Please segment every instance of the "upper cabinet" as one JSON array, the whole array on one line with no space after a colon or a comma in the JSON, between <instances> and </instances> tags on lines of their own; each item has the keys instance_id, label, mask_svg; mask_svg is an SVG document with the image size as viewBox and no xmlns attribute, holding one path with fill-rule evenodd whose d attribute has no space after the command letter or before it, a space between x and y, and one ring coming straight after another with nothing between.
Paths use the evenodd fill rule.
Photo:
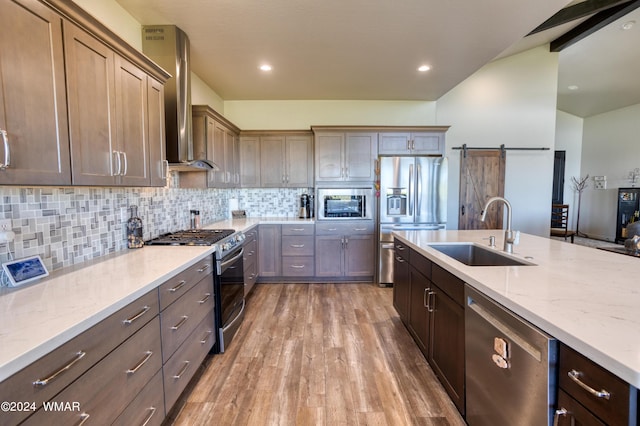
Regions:
<instances>
[{"instance_id":1,"label":"upper cabinet","mask_svg":"<svg viewBox=\"0 0 640 426\"><path fill-rule=\"evenodd\" d=\"M315 181L319 183L342 182L355 182L372 183L375 178L375 164L377 157L378 133L369 133L342 131L318 131L314 128L315 136Z\"/></svg>"},{"instance_id":2,"label":"upper cabinet","mask_svg":"<svg viewBox=\"0 0 640 426\"><path fill-rule=\"evenodd\" d=\"M293 187L300 188L313 186L313 143L311 133L303 131L276 131L270 132L254 131L242 132L240 146L240 156L241 182L243 187Z\"/></svg>"},{"instance_id":3,"label":"upper cabinet","mask_svg":"<svg viewBox=\"0 0 640 426\"><path fill-rule=\"evenodd\" d=\"M205 105L193 105L192 110L194 153L195 158L206 158L216 164L220 170L207 172L207 186L219 188L240 187L240 160L239 129L229 121L210 107ZM187 173L188 176L195 173Z\"/></svg>"},{"instance_id":4,"label":"upper cabinet","mask_svg":"<svg viewBox=\"0 0 640 426\"><path fill-rule=\"evenodd\" d=\"M166 171L164 148L164 111L157 101L163 98L163 83L170 76L72 2L53 0L47 2L51 8L36 0L7 0L0 21L0 117L0 127L7 136L0 144L0 165L9 160L9 165L0 174L0 184L39 185L89 185L164 186Z\"/></svg>"},{"instance_id":5,"label":"upper cabinet","mask_svg":"<svg viewBox=\"0 0 640 426\"><path fill-rule=\"evenodd\" d=\"M63 20L58 14L37 1L3 1L0 17L0 92L0 178L0 184L41 185L69 185L71 181L63 48L62 24Z\"/></svg>"},{"instance_id":6,"label":"upper cabinet","mask_svg":"<svg viewBox=\"0 0 640 426\"><path fill-rule=\"evenodd\" d=\"M435 127L433 131L424 132L380 133L378 151L380 155L444 155L445 141L445 132L447 128L437 129Z\"/></svg>"}]
</instances>

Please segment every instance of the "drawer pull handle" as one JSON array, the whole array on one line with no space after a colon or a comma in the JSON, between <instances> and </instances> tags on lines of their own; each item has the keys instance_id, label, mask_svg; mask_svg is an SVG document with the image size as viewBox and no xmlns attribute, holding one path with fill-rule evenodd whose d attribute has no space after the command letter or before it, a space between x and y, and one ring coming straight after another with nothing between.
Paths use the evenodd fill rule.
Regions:
<instances>
[{"instance_id":1,"label":"drawer pull handle","mask_svg":"<svg viewBox=\"0 0 640 426\"><path fill-rule=\"evenodd\" d=\"M398 261L400 263L404 263L405 261L402 257L398 256L395 257L396 261Z\"/></svg>"},{"instance_id":2,"label":"drawer pull handle","mask_svg":"<svg viewBox=\"0 0 640 426\"><path fill-rule=\"evenodd\" d=\"M173 293L177 291L183 287L186 283L186 281L185 280L181 280L177 285L173 287L168 290L169 292Z\"/></svg>"},{"instance_id":3,"label":"drawer pull handle","mask_svg":"<svg viewBox=\"0 0 640 426\"><path fill-rule=\"evenodd\" d=\"M177 330L187 321L188 317L189 316L182 316L182 318L179 323L171 327L171 330Z\"/></svg>"},{"instance_id":4,"label":"drawer pull handle","mask_svg":"<svg viewBox=\"0 0 640 426\"><path fill-rule=\"evenodd\" d=\"M365 231L368 229L366 228L354 228L354 231Z\"/></svg>"},{"instance_id":5,"label":"drawer pull handle","mask_svg":"<svg viewBox=\"0 0 640 426\"><path fill-rule=\"evenodd\" d=\"M569 413L568 412L565 408L561 408L557 410L556 410L554 414L554 417L553 426L558 426L560 416L565 416Z\"/></svg>"},{"instance_id":6,"label":"drawer pull handle","mask_svg":"<svg viewBox=\"0 0 640 426\"><path fill-rule=\"evenodd\" d=\"M157 409L156 408L152 406L147 409L147 411L150 411L150 413L141 426L147 426L147 424L148 424L155 413Z\"/></svg>"},{"instance_id":7,"label":"drawer pull handle","mask_svg":"<svg viewBox=\"0 0 640 426\"><path fill-rule=\"evenodd\" d=\"M178 374L173 376L174 379L180 379L189 367L190 361L185 361L184 364L185 364Z\"/></svg>"},{"instance_id":8,"label":"drawer pull handle","mask_svg":"<svg viewBox=\"0 0 640 426\"><path fill-rule=\"evenodd\" d=\"M81 420L78 424L78 426L82 426L89 418L91 416L87 413L85 412L80 415Z\"/></svg>"},{"instance_id":9,"label":"drawer pull handle","mask_svg":"<svg viewBox=\"0 0 640 426\"><path fill-rule=\"evenodd\" d=\"M125 320L123 320L123 323L127 325L131 324L138 319L148 311L150 310L150 306L144 306L142 310L140 312L133 316Z\"/></svg>"},{"instance_id":10,"label":"drawer pull handle","mask_svg":"<svg viewBox=\"0 0 640 426\"><path fill-rule=\"evenodd\" d=\"M210 266L210 264L204 264L202 268L198 269L199 274L200 273L203 272L209 268Z\"/></svg>"},{"instance_id":11,"label":"drawer pull handle","mask_svg":"<svg viewBox=\"0 0 640 426\"><path fill-rule=\"evenodd\" d=\"M603 398L609 401L610 397L610 393L605 390L598 391L586 384L580 380L581 373L573 368L572 370L568 372L568 377L582 388L588 392L592 395L598 398Z\"/></svg>"},{"instance_id":12,"label":"drawer pull handle","mask_svg":"<svg viewBox=\"0 0 640 426\"><path fill-rule=\"evenodd\" d=\"M203 304L211 297L211 293L206 293L204 298L198 301L199 304Z\"/></svg>"},{"instance_id":13,"label":"drawer pull handle","mask_svg":"<svg viewBox=\"0 0 640 426\"><path fill-rule=\"evenodd\" d=\"M338 229L336 228L328 228L328 231L335 231Z\"/></svg>"},{"instance_id":14,"label":"drawer pull handle","mask_svg":"<svg viewBox=\"0 0 640 426\"><path fill-rule=\"evenodd\" d=\"M150 351L145 351L145 356L134 368L126 370L126 374L134 374L150 359L154 352Z\"/></svg>"},{"instance_id":15,"label":"drawer pull handle","mask_svg":"<svg viewBox=\"0 0 640 426\"><path fill-rule=\"evenodd\" d=\"M296 231L300 232L304 231L304 228L292 228L292 231Z\"/></svg>"},{"instance_id":16,"label":"drawer pull handle","mask_svg":"<svg viewBox=\"0 0 640 426\"><path fill-rule=\"evenodd\" d=\"M201 344L205 344L208 341L209 337L212 333L212 332L213 331L209 330L205 332L205 335L200 341Z\"/></svg>"},{"instance_id":17,"label":"drawer pull handle","mask_svg":"<svg viewBox=\"0 0 640 426\"><path fill-rule=\"evenodd\" d=\"M52 374L48 377L44 379L39 379L33 382L33 385L37 387L43 387L45 386L54 380L60 375L71 368L87 354L83 350L76 353L75 358Z\"/></svg>"},{"instance_id":18,"label":"drawer pull handle","mask_svg":"<svg viewBox=\"0 0 640 426\"><path fill-rule=\"evenodd\" d=\"M296 248L302 248L306 245L302 244L292 244L289 246Z\"/></svg>"},{"instance_id":19,"label":"drawer pull handle","mask_svg":"<svg viewBox=\"0 0 640 426\"><path fill-rule=\"evenodd\" d=\"M305 265L291 265L292 268L300 269L304 269L305 267Z\"/></svg>"},{"instance_id":20,"label":"drawer pull handle","mask_svg":"<svg viewBox=\"0 0 640 426\"><path fill-rule=\"evenodd\" d=\"M406 250L405 249L405 247L400 245L396 245L395 247L400 251Z\"/></svg>"}]
</instances>

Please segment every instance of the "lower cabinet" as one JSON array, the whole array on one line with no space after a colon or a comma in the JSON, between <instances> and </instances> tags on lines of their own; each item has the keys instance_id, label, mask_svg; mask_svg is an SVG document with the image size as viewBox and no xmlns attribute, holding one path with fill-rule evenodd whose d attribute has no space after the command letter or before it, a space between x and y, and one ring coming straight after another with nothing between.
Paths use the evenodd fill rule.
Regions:
<instances>
[{"instance_id":1,"label":"lower cabinet","mask_svg":"<svg viewBox=\"0 0 640 426\"><path fill-rule=\"evenodd\" d=\"M7 425L77 424L160 425L214 344L216 337L215 330L212 264L213 258L208 257L179 273L151 291L0 383L0 396L3 401L32 401L33 410L2 413L0 424Z\"/></svg>"},{"instance_id":2,"label":"lower cabinet","mask_svg":"<svg viewBox=\"0 0 640 426\"><path fill-rule=\"evenodd\" d=\"M259 278L270 277L279 277L282 275L281 262L281 225L277 224L260 224L258 236L258 252Z\"/></svg>"},{"instance_id":3,"label":"lower cabinet","mask_svg":"<svg viewBox=\"0 0 640 426\"><path fill-rule=\"evenodd\" d=\"M559 351L559 382L558 402L555 421L557 425L627 425L638 424L638 415L637 408L638 390L621 379L572 349L561 343Z\"/></svg>"},{"instance_id":4,"label":"lower cabinet","mask_svg":"<svg viewBox=\"0 0 640 426\"><path fill-rule=\"evenodd\" d=\"M317 277L330 277L335 280L343 279L348 280L358 279L364 281L372 281L375 273L375 248L374 227L372 221L355 221L342 223L328 222L316 223L315 252L315 272Z\"/></svg>"},{"instance_id":5,"label":"lower cabinet","mask_svg":"<svg viewBox=\"0 0 640 426\"><path fill-rule=\"evenodd\" d=\"M249 294L256 282L258 277L258 228L256 227L244 233L246 235L243 258L244 276L244 293L245 297Z\"/></svg>"},{"instance_id":6,"label":"lower cabinet","mask_svg":"<svg viewBox=\"0 0 640 426\"><path fill-rule=\"evenodd\" d=\"M415 251L396 239L394 243L395 251L393 299L396 310L436 375L461 414L465 414L464 383L465 378L464 345L464 283L458 278L436 265Z\"/></svg>"}]
</instances>

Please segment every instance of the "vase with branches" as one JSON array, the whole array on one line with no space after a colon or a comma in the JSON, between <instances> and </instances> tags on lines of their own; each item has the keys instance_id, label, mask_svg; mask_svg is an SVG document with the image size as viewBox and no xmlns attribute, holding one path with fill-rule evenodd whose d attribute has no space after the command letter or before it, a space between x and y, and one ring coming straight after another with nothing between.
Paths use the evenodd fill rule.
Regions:
<instances>
[{"instance_id":1,"label":"vase with branches","mask_svg":"<svg viewBox=\"0 0 640 426\"><path fill-rule=\"evenodd\" d=\"M583 178L577 178L573 176L571 178L572 185L572 189L578 194L578 203L576 221L576 236L588 237L587 235L580 232L579 229L579 223L581 203L581 199L582 193L588 186L588 180L589 176L588 174Z\"/></svg>"}]
</instances>

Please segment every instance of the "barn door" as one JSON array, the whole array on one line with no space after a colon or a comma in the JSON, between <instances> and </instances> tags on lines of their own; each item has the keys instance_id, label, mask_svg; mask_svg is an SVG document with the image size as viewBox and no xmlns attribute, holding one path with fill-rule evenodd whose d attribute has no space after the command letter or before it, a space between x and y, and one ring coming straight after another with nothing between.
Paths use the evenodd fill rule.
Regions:
<instances>
[{"instance_id":1,"label":"barn door","mask_svg":"<svg viewBox=\"0 0 640 426\"><path fill-rule=\"evenodd\" d=\"M492 203L487 213L485 223L480 220L482 209L488 199L494 196L504 197L505 160L504 150L462 150L461 155L459 207L459 213L458 228L462 230L481 229L501 229L503 225L503 203Z\"/></svg>"}]
</instances>

